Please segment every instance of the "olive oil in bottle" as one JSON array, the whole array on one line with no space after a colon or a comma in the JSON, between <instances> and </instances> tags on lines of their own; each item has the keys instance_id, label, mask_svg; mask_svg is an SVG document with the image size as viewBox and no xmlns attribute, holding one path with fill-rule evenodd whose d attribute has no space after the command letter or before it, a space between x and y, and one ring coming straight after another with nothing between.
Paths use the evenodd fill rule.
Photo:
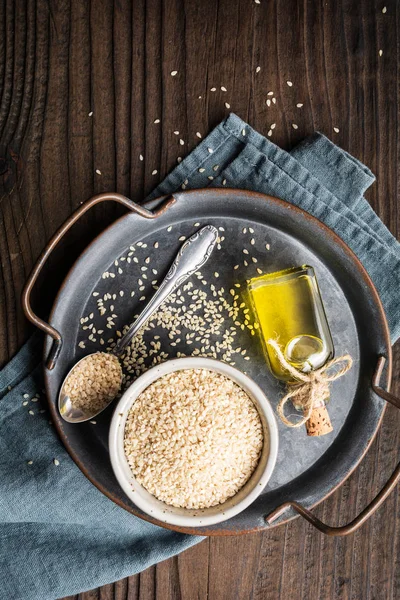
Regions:
<instances>
[{"instance_id":1,"label":"olive oil in bottle","mask_svg":"<svg viewBox=\"0 0 400 600\"><path fill-rule=\"evenodd\" d=\"M290 381L294 379L280 364L273 349L269 347L268 340L272 338L278 342L282 349L286 360L298 370L306 372L322 367L334 354L334 348L316 277L312 267L305 265L253 278L249 283L249 292L252 304L258 321L262 339L272 373L279 379Z\"/></svg>"}]
</instances>

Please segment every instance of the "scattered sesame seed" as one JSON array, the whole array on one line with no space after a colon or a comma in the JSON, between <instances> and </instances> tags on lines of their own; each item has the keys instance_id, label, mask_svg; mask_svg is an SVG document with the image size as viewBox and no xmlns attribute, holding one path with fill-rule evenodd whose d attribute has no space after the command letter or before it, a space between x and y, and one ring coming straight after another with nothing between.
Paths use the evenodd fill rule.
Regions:
<instances>
[{"instance_id":1,"label":"scattered sesame seed","mask_svg":"<svg viewBox=\"0 0 400 600\"><path fill-rule=\"evenodd\" d=\"M261 4L261 0L254 0L256 4L259 4L257 5Z\"/></svg>"},{"instance_id":2,"label":"scattered sesame seed","mask_svg":"<svg viewBox=\"0 0 400 600\"><path fill-rule=\"evenodd\" d=\"M152 172L152 175L156 175L158 172L155 168Z\"/></svg>"},{"instance_id":3,"label":"scattered sesame seed","mask_svg":"<svg viewBox=\"0 0 400 600\"><path fill-rule=\"evenodd\" d=\"M90 421L90 424L96 425L98 423L94 420Z\"/></svg>"},{"instance_id":4,"label":"scattered sesame seed","mask_svg":"<svg viewBox=\"0 0 400 600\"><path fill-rule=\"evenodd\" d=\"M258 274L262 274L264 272L259 268L257 268L257 270Z\"/></svg>"},{"instance_id":5,"label":"scattered sesame seed","mask_svg":"<svg viewBox=\"0 0 400 600\"><path fill-rule=\"evenodd\" d=\"M34 411L32 410L30 410L28 411L30 415L34 415Z\"/></svg>"},{"instance_id":6,"label":"scattered sesame seed","mask_svg":"<svg viewBox=\"0 0 400 600\"><path fill-rule=\"evenodd\" d=\"M270 244L266 244L266 246L265 246L267 250L270 250Z\"/></svg>"},{"instance_id":7,"label":"scattered sesame seed","mask_svg":"<svg viewBox=\"0 0 400 600\"><path fill-rule=\"evenodd\" d=\"M270 91L266 94L269 96L273 96L274 92L272 91Z\"/></svg>"},{"instance_id":8,"label":"scattered sesame seed","mask_svg":"<svg viewBox=\"0 0 400 600\"><path fill-rule=\"evenodd\" d=\"M144 158L142 154L139 155L139 160L142 161L144 160Z\"/></svg>"},{"instance_id":9,"label":"scattered sesame seed","mask_svg":"<svg viewBox=\"0 0 400 600\"><path fill-rule=\"evenodd\" d=\"M156 124L160 123L160 119L155 119L154 122L154 124Z\"/></svg>"},{"instance_id":10,"label":"scattered sesame seed","mask_svg":"<svg viewBox=\"0 0 400 600\"><path fill-rule=\"evenodd\" d=\"M178 156L177 159L178 164L182 162L182 157Z\"/></svg>"},{"instance_id":11,"label":"scattered sesame seed","mask_svg":"<svg viewBox=\"0 0 400 600\"><path fill-rule=\"evenodd\" d=\"M202 136L200 132L196 132L196 136L200 139L202 138Z\"/></svg>"},{"instance_id":12,"label":"scattered sesame seed","mask_svg":"<svg viewBox=\"0 0 400 600\"><path fill-rule=\"evenodd\" d=\"M179 130L178 132L177 130L173 132L175 135L179 135Z\"/></svg>"},{"instance_id":13,"label":"scattered sesame seed","mask_svg":"<svg viewBox=\"0 0 400 600\"><path fill-rule=\"evenodd\" d=\"M184 141L181 137L179 140L180 145L184 145L185 142Z\"/></svg>"},{"instance_id":14,"label":"scattered sesame seed","mask_svg":"<svg viewBox=\"0 0 400 600\"><path fill-rule=\"evenodd\" d=\"M171 72L171 76L173 76L173 77L177 75L178 71L176 70L172 71Z\"/></svg>"},{"instance_id":15,"label":"scattered sesame seed","mask_svg":"<svg viewBox=\"0 0 400 600\"><path fill-rule=\"evenodd\" d=\"M221 91L226 92L227 92L227 91L226 87L222 86L220 87Z\"/></svg>"},{"instance_id":16,"label":"scattered sesame seed","mask_svg":"<svg viewBox=\"0 0 400 600\"><path fill-rule=\"evenodd\" d=\"M271 124L270 129L273 130L275 129L276 125L276 123L272 123L274 124Z\"/></svg>"},{"instance_id":17,"label":"scattered sesame seed","mask_svg":"<svg viewBox=\"0 0 400 600\"><path fill-rule=\"evenodd\" d=\"M385 5L382 9L382 13L385 14L387 12L387 8Z\"/></svg>"},{"instance_id":18,"label":"scattered sesame seed","mask_svg":"<svg viewBox=\"0 0 400 600\"><path fill-rule=\"evenodd\" d=\"M34 461L30 460L28 462L27 460L27 465L31 465L34 463L32 462Z\"/></svg>"},{"instance_id":19,"label":"scattered sesame seed","mask_svg":"<svg viewBox=\"0 0 400 600\"><path fill-rule=\"evenodd\" d=\"M270 137L271 137L273 132L272 131L271 129L270 129L267 134L269 138Z\"/></svg>"},{"instance_id":20,"label":"scattered sesame seed","mask_svg":"<svg viewBox=\"0 0 400 600\"><path fill-rule=\"evenodd\" d=\"M340 129L339 131L339 128L335 127L333 128L335 133L339 133Z\"/></svg>"},{"instance_id":21,"label":"scattered sesame seed","mask_svg":"<svg viewBox=\"0 0 400 600\"><path fill-rule=\"evenodd\" d=\"M276 99L274 96L272 99L273 104L276 104Z\"/></svg>"},{"instance_id":22,"label":"scattered sesame seed","mask_svg":"<svg viewBox=\"0 0 400 600\"><path fill-rule=\"evenodd\" d=\"M210 154L212 154L214 151L212 148L208 147L207 149Z\"/></svg>"},{"instance_id":23,"label":"scattered sesame seed","mask_svg":"<svg viewBox=\"0 0 400 600\"><path fill-rule=\"evenodd\" d=\"M205 168L200 168L199 167L198 172L201 173L205 172Z\"/></svg>"},{"instance_id":24,"label":"scattered sesame seed","mask_svg":"<svg viewBox=\"0 0 400 600\"><path fill-rule=\"evenodd\" d=\"M58 459L55 458L54 457L53 462L55 466L59 466L60 463Z\"/></svg>"},{"instance_id":25,"label":"scattered sesame seed","mask_svg":"<svg viewBox=\"0 0 400 600\"><path fill-rule=\"evenodd\" d=\"M92 117L93 115L93 111L90 111L88 114L89 117Z\"/></svg>"},{"instance_id":26,"label":"scattered sesame seed","mask_svg":"<svg viewBox=\"0 0 400 600\"><path fill-rule=\"evenodd\" d=\"M250 242L252 246L253 245L255 244L255 240L253 237Z\"/></svg>"},{"instance_id":27,"label":"scattered sesame seed","mask_svg":"<svg viewBox=\"0 0 400 600\"><path fill-rule=\"evenodd\" d=\"M186 240L186 236L182 235L184 236L179 237L179 241L182 241Z\"/></svg>"},{"instance_id":28,"label":"scattered sesame seed","mask_svg":"<svg viewBox=\"0 0 400 600\"><path fill-rule=\"evenodd\" d=\"M229 103L227 102L225 102L225 107L228 109L232 108L231 107Z\"/></svg>"},{"instance_id":29,"label":"scattered sesame seed","mask_svg":"<svg viewBox=\"0 0 400 600\"><path fill-rule=\"evenodd\" d=\"M170 226L167 228L167 232L170 232L172 230L172 226Z\"/></svg>"},{"instance_id":30,"label":"scattered sesame seed","mask_svg":"<svg viewBox=\"0 0 400 600\"><path fill-rule=\"evenodd\" d=\"M159 247L159 243L157 242L155 242L153 246L154 248L158 248Z\"/></svg>"},{"instance_id":31,"label":"scattered sesame seed","mask_svg":"<svg viewBox=\"0 0 400 600\"><path fill-rule=\"evenodd\" d=\"M97 168L95 172L97 173L95 174L101 175L101 171L98 169Z\"/></svg>"},{"instance_id":32,"label":"scattered sesame seed","mask_svg":"<svg viewBox=\"0 0 400 600\"><path fill-rule=\"evenodd\" d=\"M216 87L212 87L214 88L210 88L212 89L209 91L214 92L216 91Z\"/></svg>"},{"instance_id":33,"label":"scattered sesame seed","mask_svg":"<svg viewBox=\"0 0 400 600\"><path fill-rule=\"evenodd\" d=\"M290 81L288 81L286 82L289 87L292 87L293 85L294 84Z\"/></svg>"},{"instance_id":34,"label":"scattered sesame seed","mask_svg":"<svg viewBox=\"0 0 400 600\"><path fill-rule=\"evenodd\" d=\"M208 178L210 181L214 180L214 177L212 176L208 176Z\"/></svg>"},{"instance_id":35,"label":"scattered sesame seed","mask_svg":"<svg viewBox=\"0 0 400 600\"><path fill-rule=\"evenodd\" d=\"M28 405L28 401L27 400L23 402L22 405L24 406Z\"/></svg>"},{"instance_id":36,"label":"scattered sesame seed","mask_svg":"<svg viewBox=\"0 0 400 600\"><path fill-rule=\"evenodd\" d=\"M271 101L272 100L268 99L266 101L267 106L270 107L271 105Z\"/></svg>"},{"instance_id":37,"label":"scattered sesame seed","mask_svg":"<svg viewBox=\"0 0 400 600\"><path fill-rule=\"evenodd\" d=\"M294 123L292 123L292 125L293 129L297 130L298 129L298 125Z\"/></svg>"},{"instance_id":38,"label":"scattered sesame seed","mask_svg":"<svg viewBox=\"0 0 400 600\"><path fill-rule=\"evenodd\" d=\"M249 251L245 248L242 250L244 254L248 255L249 253Z\"/></svg>"},{"instance_id":39,"label":"scattered sesame seed","mask_svg":"<svg viewBox=\"0 0 400 600\"><path fill-rule=\"evenodd\" d=\"M244 137L246 134L246 130L244 129L242 129L242 132L241 132Z\"/></svg>"},{"instance_id":40,"label":"scattered sesame seed","mask_svg":"<svg viewBox=\"0 0 400 600\"><path fill-rule=\"evenodd\" d=\"M296 107L299 108L303 107L303 103L298 103L297 102Z\"/></svg>"},{"instance_id":41,"label":"scattered sesame seed","mask_svg":"<svg viewBox=\"0 0 400 600\"><path fill-rule=\"evenodd\" d=\"M249 232L253 234L254 234L254 229L251 227L249 227Z\"/></svg>"},{"instance_id":42,"label":"scattered sesame seed","mask_svg":"<svg viewBox=\"0 0 400 600\"><path fill-rule=\"evenodd\" d=\"M217 279L219 277L219 273L218 272L214 272L214 275Z\"/></svg>"},{"instance_id":43,"label":"scattered sesame seed","mask_svg":"<svg viewBox=\"0 0 400 600\"><path fill-rule=\"evenodd\" d=\"M383 51L381 48L379 51L379 56L381 57L383 55Z\"/></svg>"},{"instance_id":44,"label":"scattered sesame seed","mask_svg":"<svg viewBox=\"0 0 400 600\"><path fill-rule=\"evenodd\" d=\"M227 182L227 181L225 178L222 182L222 185L225 186Z\"/></svg>"},{"instance_id":45,"label":"scattered sesame seed","mask_svg":"<svg viewBox=\"0 0 400 600\"><path fill-rule=\"evenodd\" d=\"M23 396L23 398L29 398L29 394L25 393Z\"/></svg>"}]
</instances>

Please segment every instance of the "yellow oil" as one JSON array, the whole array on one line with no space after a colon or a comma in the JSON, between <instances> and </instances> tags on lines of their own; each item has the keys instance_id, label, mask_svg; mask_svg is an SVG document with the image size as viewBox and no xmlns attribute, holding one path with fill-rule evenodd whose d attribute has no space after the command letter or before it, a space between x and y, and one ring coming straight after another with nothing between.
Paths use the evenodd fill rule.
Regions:
<instances>
[{"instance_id":1,"label":"yellow oil","mask_svg":"<svg viewBox=\"0 0 400 600\"><path fill-rule=\"evenodd\" d=\"M271 370L276 377L283 380L292 380L293 378L280 364L273 349L268 345L268 340L272 338L278 342L283 350L286 359L297 368L305 372L323 365L327 360L333 356L333 345L313 267L303 266L266 275L252 279L249 283L249 293Z\"/></svg>"}]
</instances>

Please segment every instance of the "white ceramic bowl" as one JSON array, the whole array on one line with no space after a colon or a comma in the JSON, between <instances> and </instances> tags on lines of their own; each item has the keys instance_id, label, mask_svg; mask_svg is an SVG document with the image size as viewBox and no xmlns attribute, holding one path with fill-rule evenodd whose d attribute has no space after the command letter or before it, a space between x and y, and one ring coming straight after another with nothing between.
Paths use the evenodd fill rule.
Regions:
<instances>
[{"instance_id":1,"label":"white ceramic bowl","mask_svg":"<svg viewBox=\"0 0 400 600\"><path fill-rule=\"evenodd\" d=\"M272 407L260 387L246 375L237 369L217 360L199 357L189 357L170 360L149 370L139 377L125 392L116 406L111 423L109 438L109 448L112 467L119 483L126 494L135 505L150 516L168 524L186 527L197 527L208 526L228 519L236 515L252 503L263 490L270 478L276 462L278 447L278 430ZM184 369L207 369L227 376L239 385L252 399L257 408L263 425L264 443L259 463L249 480L237 494L222 504L202 510L196 510L172 507L154 497L137 481L131 471L124 453L124 429L129 410L136 399L150 384L165 374Z\"/></svg>"}]
</instances>

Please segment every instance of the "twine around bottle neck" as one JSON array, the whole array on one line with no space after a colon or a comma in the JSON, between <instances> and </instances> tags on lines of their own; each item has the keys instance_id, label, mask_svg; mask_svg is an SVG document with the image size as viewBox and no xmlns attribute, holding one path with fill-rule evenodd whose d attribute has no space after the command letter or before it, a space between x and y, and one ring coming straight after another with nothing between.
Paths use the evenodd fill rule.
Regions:
<instances>
[{"instance_id":1,"label":"twine around bottle neck","mask_svg":"<svg viewBox=\"0 0 400 600\"><path fill-rule=\"evenodd\" d=\"M292 375L296 382L300 382L290 386L290 390L280 401L277 408L278 413L281 419L287 426L295 428L301 426L306 423L311 416L313 410L321 404L329 395L330 383L341 377L352 368L353 360L349 353L331 360L321 367L312 371L305 373L295 368L285 357L277 341L270 338L267 342L274 350L281 366ZM291 399L296 408L303 412L303 416L295 422L287 418L284 413L285 404Z\"/></svg>"}]
</instances>

